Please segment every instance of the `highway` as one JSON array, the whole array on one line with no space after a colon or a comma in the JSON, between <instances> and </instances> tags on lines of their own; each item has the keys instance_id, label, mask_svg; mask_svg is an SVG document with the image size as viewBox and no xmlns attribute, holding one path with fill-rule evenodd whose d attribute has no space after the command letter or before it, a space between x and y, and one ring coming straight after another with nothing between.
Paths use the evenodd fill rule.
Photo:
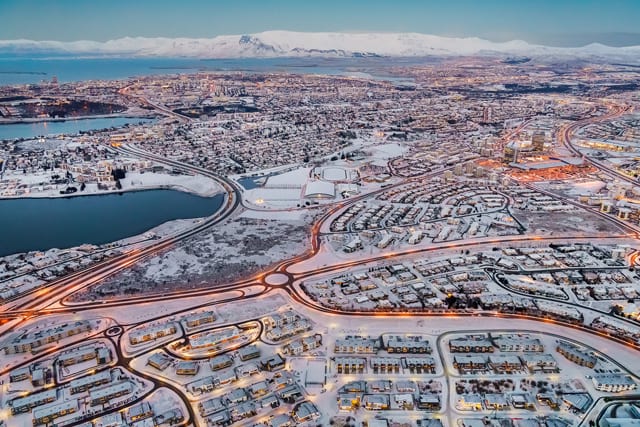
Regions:
<instances>
[{"instance_id":1,"label":"highway","mask_svg":"<svg viewBox=\"0 0 640 427\"><path fill-rule=\"evenodd\" d=\"M591 164L606 174L613 178L628 182L634 185L638 185L638 181L623 174L608 166L602 162L585 155L572 143L571 139L574 133L579 129L586 126L597 123L611 120L631 112L633 107L627 106L623 106L615 105L610 107L610 111L606 114L599 116L590 117L583 120L580 120L565 126L558 132L558 142L575 155L583 158L586 162Z\"/></svg>"},{"instance_id":2,"label":"highway","mask_svg":"<svg viewBox=\"0 0 640 427\"><path fill-rule=\"evenodd\" d=\"M173 111L165 106L152 102L147 98L140 95L130 93L131 86L127 86L119 90L118 93L122 96L126 98L131 98L141 103L161 112L166 115L183 121L189 121L193 120L192 118Z\"/></svg>"}]
</instances>

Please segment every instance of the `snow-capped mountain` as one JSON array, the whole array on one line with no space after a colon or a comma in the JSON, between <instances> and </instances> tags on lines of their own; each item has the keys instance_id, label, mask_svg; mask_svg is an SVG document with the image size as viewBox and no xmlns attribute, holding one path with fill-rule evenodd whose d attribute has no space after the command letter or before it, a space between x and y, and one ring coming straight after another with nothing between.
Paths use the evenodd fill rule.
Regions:
<instances>
[{"instance_id":1,"label":"snow-capped mountain","mask_svg":"<svg viewBox=\"0 0 640 427\"><path fill-rule=\"evenodd\" d=\"M567 55L583 57L594 56L629 57L640 58L640 46L622 47L611 47L599 44L592 44L578 48L560 48L529 44L520 40L498 43L478 38L454 38L414 33L352 33L269 31L250 35L218 36L214 38L159 38L127 37L105 42L87 41L62 42L52 41L12 40L0 41L0 54L48 54L78 56L93 55L139 57L245 58L324 56L329 57L383 56L410 56L494 55L498 54L511 55L545 56Z\"/></svg>"}]
</instances>

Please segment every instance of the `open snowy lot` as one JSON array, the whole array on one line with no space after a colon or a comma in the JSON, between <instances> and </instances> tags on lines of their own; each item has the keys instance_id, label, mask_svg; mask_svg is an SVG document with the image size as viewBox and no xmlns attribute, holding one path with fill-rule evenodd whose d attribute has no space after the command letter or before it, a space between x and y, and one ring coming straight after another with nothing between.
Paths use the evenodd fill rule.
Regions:
<instances>
[{"instance_id":1,"label":"open snowy lot","mask_svg":"<svg viewBox=\"0 0 640 427\"><path fill-rule=\"evenodd\" d=\"M278 221L262 218L250 218L240 217L184 241L180 245L152 258L93 287L86 293L77 297L93 299L99 297L196 288L209 285L226 283L248 277L275 263L302 253L309 248L309 217L297 216L288 221Z\"/></svg>"},{"instance_id":2,"label":"open snowy lot","mask_svg":"<svg viewBox=\"0 0 640 427\"><path fill-rule=\"evenodd\" d=\"M512 209L512 214L525 226L529 233L536 234L552 234L555 232L562 233L573 232L589 234L600 233L624 233L618 227L608 222L594 214L586 211L575 214L570 214L559 212L534 212L524 211L517 209Z\"/></svg>"}]
</instances>

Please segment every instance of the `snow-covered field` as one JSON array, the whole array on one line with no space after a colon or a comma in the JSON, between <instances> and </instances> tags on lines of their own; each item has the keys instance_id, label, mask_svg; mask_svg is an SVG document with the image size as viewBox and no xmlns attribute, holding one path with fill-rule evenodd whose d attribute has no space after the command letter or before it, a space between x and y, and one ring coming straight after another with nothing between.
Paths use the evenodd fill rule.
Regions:
<instances>
[{"instance_id":1,"label":"snow-covered field","mask_svg":"<svg viewBox=\"0 0 640 427\"><path fill-rule=\"evenodd\" d=\"M573 195L590 194L596 194L602 190L606 186L605 182L598 180L589 180L587 181L571 183L571 190L568 192Z\"/></svg>"},{"instance_id":2,"label":"snow-covered field","mask_svg":"<svg viewBox=\"0 0 640 427\"><path fill-rule=\"evenodd\" d=\"M386 166L388 160L403 155L409 148L398 143L389 143L387 144L382 144L369 147L365 150L369 153L370 157L374 159L373 161L373 165Z\"/></svg>"},{"instance_id":3,"label":"snow-covered field","mask_svg":"<svg viewBox=\"0 0 640 427\"><path fill-rule=\"evenodd\" d=\"M212 179L201 175L175 175L156 173L147 173L143 174L137 173L128 173L126 177L120 181L124 190L144 189L153 188L170 188L199 195L208 197L214 195L222 190L218 183Z\"/></svg>"},{"instance_id":4,"label":"snow-covered field","mask_svg":"<svg viewBox=\"0 0 640 427\"><path fill-rule=\"evenodd\" d=\"M92 288L89 295L84 294L77 298L89 298L130 293L156 292L160 290L192 289L202 286L225 283L247 277L277 262L302 253L309 248L309 217L296 213L286 220L278 215L278 222L264 217L258 219L241 216L187 240L178 246L148 260L99 284Z\"/></svg>"},{"instance_id":5,"label":"snow-covered field","mask_svg":"<svg viewBox=\"0 0 640 427\"><path fill-rule=\"evenodd\" d=\"M3 181L15 180L20 184L25 184L29 186L28 192L21 194L16 194L10 190L0 191L0 198L22 198L27 197L32 198L41 197L45 198L60 197L68 197L103 194L128 191L167 188L174 189L202 196L212 196L221 191L220 185L210 178L199 175L175 175L163 173L147 173L129 172L126 177L120 180L123 189L113 189L105 190L99 189L97 183L88 183L83 191L69 194L59 194L68 186L64 184L48 184L40 185L40 183L50 181L51 171L26 174L5 174ZM79 188L81 184L74 184Z\"/></svg>"},{"instance_id":6,"label":"snow-covered field","mask_svg":"<svg viewBox=\"0 0 640 427\"><path fill-rule=\"evenodd\" d=\"M579 233L589 234L602 233L611 233L615 234L622 233L621 229L597 216L597 215L586 211L582 212L578 215L567 215L566 213L550 212L543 213L523 211L519 209L512 209L512 213L527 229L529 233L538 235L539 234Z\"/></svg>"},{"instance_id":7,"label":"snow-covered field","mask_svg":"<svg viewBox=\"0 0 640 427\"><path fill-rule=\"evenodd\" d=\"M306 183L309 177L310 170L311 168L306 167L302 167L287 172L269 177L265 185L266 189L267 188L285 185L300 186L300 187Z\"/></svg>"}]
</instances>

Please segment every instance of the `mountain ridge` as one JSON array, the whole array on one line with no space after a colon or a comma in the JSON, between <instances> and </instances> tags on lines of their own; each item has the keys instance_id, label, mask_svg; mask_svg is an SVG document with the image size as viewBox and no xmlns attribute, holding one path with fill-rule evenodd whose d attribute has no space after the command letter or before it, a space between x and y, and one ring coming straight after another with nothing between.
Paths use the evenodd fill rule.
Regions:
<instances>
[{"instance_id":1,"label":"mountain ridge","mask_svg":"<svg viewBox=\"0 0 640 427\"><path fill-rule=\"evenodd\" d=\"M455 38L418 33L357 33L266 31L258 34L227 35L206 38L125 37L104 42L85 40L66 42L48 40L38 41L25 39L11 40L0 40L0 53L22 55L28 54L89 55L143 57L243 58L310 57L348 57L371 56L398 57L487 55L518 55L541 56L547 55L633 57L640 58L640 46L613 47L598 43L572 48L537 45L518 40L503 42L493 42L476 37Z\"/></svg>"}]
</instances>

